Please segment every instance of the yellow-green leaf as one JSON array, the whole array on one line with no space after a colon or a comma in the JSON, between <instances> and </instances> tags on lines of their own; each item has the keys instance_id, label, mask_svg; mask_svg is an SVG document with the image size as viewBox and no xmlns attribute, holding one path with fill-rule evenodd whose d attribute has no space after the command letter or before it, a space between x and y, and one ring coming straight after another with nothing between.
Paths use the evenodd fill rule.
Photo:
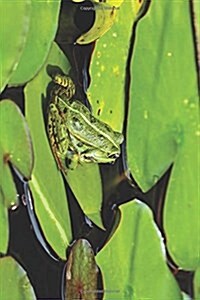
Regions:
<instances>
[{"instance_id":1,"label":"yellow-green leaf","mask_svg":"<svg viewBox=\"0 0 200 300\"><path fill-rule=\"evenodd\" d=\"M13 258L8 256L0 259L0 291L1 299L4 300L12 300L10 299L20 300L24 299L25 300L36 300L36 296L25 271Z\"/></svg>"},{"instance_id":2,"label":"yellow-green leaf","mask_svg":"<svg viewBox=\"0 0 200 300\"><path fill-rule=\"evenodd\" d=\"M129 300L150 299L154 300L171 299L181 300L182 298L179 288L173 276L166 263L165 247L159 230L156 226L153 219L152 213L146 205L136 200L120 206L121 214L121 221L116 231L113 235L110 240L105 246L97 255L96 260L101 270L103 277L105 291L104 296L104 300L115 299L125 299Z\"/></svg>"},{"instance_id":3,"label":"yellow-green leaf","mask_svg":"<svg viewBox=\"0 0 200 300\"><path fill-rule=\"evenodd\" d=\"M60 1L51 1L45 0L41 1L35 0L31 0L31 11L30 26L25 45L22 55L16 70L9 81L9 85L23 84L33 78L42 66L47 56L49 51L57 29L58 20L60 5Z\"/></svg>"},{"instance_id":4,"label":"yellow-green leaf","mask_svg":"<svg viewBox=\"0 0 200 300\"><path fill-rule=\"evenodd\" d=\"M3 152L2 155L3 155L2 159L6 162L11 162L25 178L30 179L33 166L33 153L32 144L28 127L23 115L17 105L13 101L9 100L4 100L0 102L0 123L1 133L0 140L1 148Z\"/></svg>"},{"instance_id":5,"label":"yellow-green leaf","mask_svg":"<svg viewBox=\"0 0 200 300\"><path fill-rule=\"evenodd\" d=\"M100 212L101 212L102 198L102 186L99 168L97 164L87 164L82 165L78 165L78 167L74 170L68 170L66 178L83 211L95 224L101 228L104 228L102 222Z\"/></svg>"},{"instance_id":6,"label":"yellow-green leaf","mask_svg":"<svg viewBox=\"0 0 200 300\"><path fill-rule=\"evenodd\" d=\"M21 57L26 41L29 28L31 8L31 0L25 0L23 1L0 1L0 37L1 41L0 52L0 67L1 73L0 88L0 92L4 89L10 78L17 66Z\"/></svg>"},{"instance_id":7,"label":"yellow-green leaf","mask_svg":"<svg viewBox=\"0 0 200 300\"><path fill-rule=\"evenodd\" d=\"M25 97L26 116L32 136L35 156L35 166L34 166L32 179L30 185L34 200L35 210L41 226L47 240L60 257L64 259L67 246L68 246L71 239L71 231L70 218L68 208L67 198L63 181L61 174L57 166L48 141L45 123L45 118L47 114L47 107L49 99L47 99L47 88L52 78L48 74L49 70L57 68L61 68L63 72L67 74L69 71L69 63L63 54L54 43L47 60L45 64L36 77L29 83L25 89Z\"/></svg>"}]
</instances>

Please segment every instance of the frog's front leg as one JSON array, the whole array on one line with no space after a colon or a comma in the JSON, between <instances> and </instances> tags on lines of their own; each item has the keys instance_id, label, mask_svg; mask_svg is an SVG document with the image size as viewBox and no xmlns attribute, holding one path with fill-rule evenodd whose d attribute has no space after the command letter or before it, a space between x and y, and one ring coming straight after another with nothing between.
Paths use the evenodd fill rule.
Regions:
<instances>
[{"instance_id":1,"label":"frog's front leg","mask_svg":"<svg viewBox=\"0 0 200 300\"><path fill-rule=\"evenodd\" d=\"M69 142L68 133L65 123L63 119L59 114L57 107L52 103L51 103L49 107L48 118L48 125L47 132L48 130L49 139L52 150L53 153L59 168L60 170L66 169L66 168L63 162L64 162L67 154Z\"/></svg>"},{"instance_id":2,"label":"frog's front leg","mask_svg":"<svg viewBox=\"0 0 200 300\"><path fill-rule=\"evenodd\" d=\"M69 76L58 74L57 74L52 77L52 78L56 85L53 92L54 94L59 96L62 98L63 94L65 96L67 100L69 100L74 96L75 92L75 86L72 80Z\"/></svg>"},{"instance_id":3,"label":"frog's front leg","mask_svg":"<svg viewBox=\"0 0 200 300\"><path fill-rule=\"evenodd\" d=\"M78 167L79 161L79 154L78 154L73 151L68 150L68 152L65 159L65 163L68 169L72 170L76 169L77 165Z\"/></svg>"}]
</instances>

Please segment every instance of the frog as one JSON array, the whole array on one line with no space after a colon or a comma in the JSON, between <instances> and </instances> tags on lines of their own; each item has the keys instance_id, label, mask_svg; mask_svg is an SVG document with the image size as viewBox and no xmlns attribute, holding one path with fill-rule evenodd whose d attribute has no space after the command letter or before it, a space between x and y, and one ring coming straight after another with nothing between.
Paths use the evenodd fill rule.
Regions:
<instances>
[{"instance_id":1,"label":"frog","mask_svg":"<svg viewBox=\"0 0 200 300\"><path fill-rule=\"evenodd\" d=\"M62 169L64 164L67 169L75 169L79 164L90 163L114 163L120 155L120 146L124 139L121 133L112 129L111 126L95 117L89 109L79 100L73 99L75 92L75 85L71 78L67 75L56 74L56 75L52 77L54 84L55 84L51 92L50 102L48 112L48 127L47 129L52 150L60 169Z\"/></svg>"}]
</instances>

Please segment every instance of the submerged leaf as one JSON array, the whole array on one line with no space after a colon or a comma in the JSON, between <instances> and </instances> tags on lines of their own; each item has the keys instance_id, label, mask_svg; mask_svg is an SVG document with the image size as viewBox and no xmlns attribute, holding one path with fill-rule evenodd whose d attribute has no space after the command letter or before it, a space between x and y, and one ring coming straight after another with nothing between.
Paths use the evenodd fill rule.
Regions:
<instances>
[{"instance_id":1,"label":"submerged leaf","mask_svg":"<svg viewBox=\"0 0 200 300\"><path fill-rule=\"evenodd\" d=\"M88 241L84 239L80 239L76 241L71 250L67 261L66 272L66 286L65 299L74 299L93 300L97 299L97 282L98 268L95 261L94 253Z\"/></svg>"}]
</instances>

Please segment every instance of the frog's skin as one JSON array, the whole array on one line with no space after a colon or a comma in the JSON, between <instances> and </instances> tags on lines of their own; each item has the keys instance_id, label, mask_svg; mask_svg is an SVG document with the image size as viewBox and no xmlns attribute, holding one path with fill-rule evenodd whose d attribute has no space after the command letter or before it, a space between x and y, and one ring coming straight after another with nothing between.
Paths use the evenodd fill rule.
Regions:
<instances>
[{"instance_id":1,"label":"frog's skin","mask_svg":"<svg viewBox=\"0 0 200 300\"><path fill-rule=\"evenodd\" d=\"M52 149L59 166L65 161L67 168L75 169L78 163L92 162L99 163L113 163L120 154L120 145L123 141L123 135L120 133L113 130L110 126L94 117L91 113L88 108L79 101L71 99L76 91L73 82L69 77L61 75L56 75L53 79L56 84L52 92L48 115L48 133Z\"/></svg>"}]
</instances>

